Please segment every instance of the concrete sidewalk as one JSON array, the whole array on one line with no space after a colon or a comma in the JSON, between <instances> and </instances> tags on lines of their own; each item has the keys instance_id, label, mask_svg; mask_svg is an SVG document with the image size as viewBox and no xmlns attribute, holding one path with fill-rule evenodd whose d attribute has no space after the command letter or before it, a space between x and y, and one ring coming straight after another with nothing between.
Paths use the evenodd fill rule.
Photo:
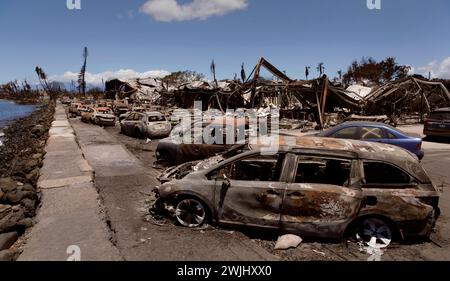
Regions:
<instances>
[{"instance_id":1,"label":"concrete sidewalk","mask_svg":"<svg viewBox=\"0 0 450 281\"><path fill-rule=\"evenodd\" d=\"M28 236L28 240L19 259L23 261L64 261L69 259L73 253L67 249L72 245L80 248L80 257L81 261L112 260L121 260L119 252L110 241L111 238L105 222L102 219L102 213L99 203L98 194L93 183L93 170L84 158L76 140L73 130L68 121L64 108L59 104L56 109L55 118L50 131L50 137L47 144L44 163L38 185L41 190L42 199L40 209L36 219L37 222Z\"/></svg>"}]
</instances>

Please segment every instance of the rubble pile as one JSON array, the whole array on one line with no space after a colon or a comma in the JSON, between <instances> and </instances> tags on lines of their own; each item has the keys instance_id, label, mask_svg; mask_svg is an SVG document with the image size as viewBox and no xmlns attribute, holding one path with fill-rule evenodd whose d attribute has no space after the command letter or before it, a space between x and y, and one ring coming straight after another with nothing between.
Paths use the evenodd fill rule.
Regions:
<instances>
[{"instance_id":1,"label":"rubble pile","mask_svg":"<svg viewBox=\"0 0 450 281\"><path fill-rule=\"evenodd\" d=\"M368 116L375 115L385 115L395 123L399 120L414 119L421 121L425 116L438 107L450 106L450 94L441 82L433 82L413 77L388 83L384 85L371 88L360 85L353 85L345 89L338 83L331 82L326 75L317 79L307 80L292 80L262 57L249 77L243 80L238 79L217 81L193 81L170 87L159 79L150 78L146 79L112 80L105 83L105 89L109 99L128 99L133 102L144 102L165 107L184 108L193 108L195 101L201 101L204 111L214 108L224 112L228 109L249 108L263 108L273 105L281 110L281 118L303 120L317 123L322 128L333 126L353 114ZM260 76L263 67L273 75L273 80L268 80Z\"/></svg>"},{"instance_id":2,"label":"rubble pile","mask_svg":"<svg viewBox=\"0 0 450 281\"><path fill-rule=\"evenodd\" d=\"M34 113L27 117L18 120L8 127L4 129L4 146L0 147L0 255L0 259L5 256L9 259L11 255L7 250L23 232L33 224L32 218L36 215L36 209L39 204L39 191L37 188L37 183L39 176L39 170L42 165L45 152L44 150L50 127L53 120L54 108L54 103L49 102L42 105Z\"/></svg>"}]
</instances>

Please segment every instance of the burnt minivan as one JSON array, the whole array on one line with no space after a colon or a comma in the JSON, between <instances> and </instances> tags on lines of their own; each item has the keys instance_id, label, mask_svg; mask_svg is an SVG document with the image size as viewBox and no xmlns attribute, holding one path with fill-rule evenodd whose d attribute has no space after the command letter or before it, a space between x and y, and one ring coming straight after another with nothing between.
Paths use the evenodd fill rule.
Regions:
<instances>
[{"instance_id":1,"label":"burnt minivan","mask_svg":"<svg viewBox=\"0 0 450 281\"><path fill-rule=\"evenodd\" d=\"M396 146L352 140L300 137L292 140L280 140L278 148L271 153L258 145L235 156L228 158L217 156L206 160L188 163L170 169L161 176L165 183L154 189L157 199L152 211L169 213L181 226L198 227L207 222L229 226L242 226L314 237L339 239L350 236L355 237L375 247L386 247L394 238L429 237L439 215L439 193L417 159L411 153Z\"/></svg>"}]
</instances>

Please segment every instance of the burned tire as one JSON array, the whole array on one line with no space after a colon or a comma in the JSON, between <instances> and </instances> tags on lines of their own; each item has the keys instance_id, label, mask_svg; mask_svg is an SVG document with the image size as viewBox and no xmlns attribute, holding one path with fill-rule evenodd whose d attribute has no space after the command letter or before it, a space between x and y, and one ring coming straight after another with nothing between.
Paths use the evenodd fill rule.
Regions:
<instances>
[{"instance_id":1,"label":"burned tire","mask_svg":"<svg viewBox=\"0 0 450 281\"><path fill-rule=\"evenodd\" d=\"M206 207L203 202L194 198L184 198L180 199L176 205L175 211L175 215L177 222L181 225L185 227L194 228L202 226L207 220L208 216L208 211Z\"/></svg>"},{"instance_id":2,"label":"burned tire","mask_svg":"<svg viewBox=\"0 0 450 281\"><path fill-rule=\"evenodd\" d=\"M357 241L369 246L373 248L380 249L388 247L392 241L394 236L394 229L392 228L392 224L380 218L374 217L367 217L360 221L356 228L355 237Z\"/></svg>"}]
</instances>

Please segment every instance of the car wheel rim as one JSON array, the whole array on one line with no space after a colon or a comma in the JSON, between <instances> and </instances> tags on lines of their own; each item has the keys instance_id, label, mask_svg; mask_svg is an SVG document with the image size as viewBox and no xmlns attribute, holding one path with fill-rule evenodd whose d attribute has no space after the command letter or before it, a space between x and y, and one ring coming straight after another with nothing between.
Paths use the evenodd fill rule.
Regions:
<instances>
[{"instance_id":1,"label":"car wheel rim","mask_svg":"<svg viewBox=\"0 0 450 281\"><path fill-rule=\"evenodd\" d=\"M386 248L391 243L392 239L392 233L391 229L388 224L383 221L379 219L374 218L370 218L363 221L359 230L356 235L357 240L366 244L370 247L378 249Z\"/></svg>"},{"instance_id":2,"label":"car wheel rim","mask_svg":"<svg viewBox=\"0 0 450 281\"><path fill-rule=\"evenodd\" d=\"M184 226L192 228L201 226L204 222L206 217L206 213L204 208L202 204L198 201L194 199L184 199L177 204L176 211L176 217L179 223Z\"/></svg>"}]
</instances>

